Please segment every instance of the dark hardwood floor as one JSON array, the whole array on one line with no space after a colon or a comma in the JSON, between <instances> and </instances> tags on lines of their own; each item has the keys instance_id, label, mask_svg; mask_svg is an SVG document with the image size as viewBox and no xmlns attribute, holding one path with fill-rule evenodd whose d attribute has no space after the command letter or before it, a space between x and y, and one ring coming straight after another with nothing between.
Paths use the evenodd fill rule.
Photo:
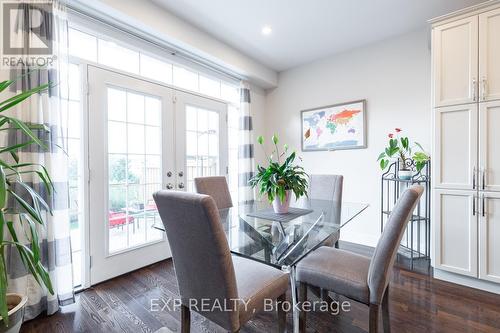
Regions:
<instances>
[{"instance_id":1,"label":"dark hardwood floor","mask_svg":"<svg viewBox=\"0 0 500 333\"><path fill-rule=\"evenodd\" d=\"M180 332L180 311L151 311L151 299L167 299L175 297L179 293L171 260L167 260L100 284L78 294L76 303L63 308L57 313L49 317L44 316L25 323L22 328L22 332L155 332ZM426 275L410 271L396 266L392 279L390 293L391 327L393 332L500 332L500 295L493 294L455 285L430 278ZM351 310L335 316L330 313L317 311L308 315L307 324L308 332L368 332L368 307L351 301ZM277 332L277 318L275 313L262 313L246 324L241 332ZM192 314L192 332L224 332L221 328L197 314ZM346 248L369 255L370 249L342 243L341 247ZM292 321L290 312L287 319L290 333Z\"/></svg>"}]
</instances>

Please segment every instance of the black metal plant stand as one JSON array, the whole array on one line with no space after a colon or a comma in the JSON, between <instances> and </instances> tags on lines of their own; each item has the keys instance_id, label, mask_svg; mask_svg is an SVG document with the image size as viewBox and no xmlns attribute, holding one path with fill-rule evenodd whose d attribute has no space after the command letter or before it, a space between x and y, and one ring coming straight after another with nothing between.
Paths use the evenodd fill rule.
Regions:
<instances>
[{"instance_id":1,"label":"black metal plant stand","mask_svg":"<svg viewBox=\"0 0 500 333\"><path fill-rule=\"evenodd\" d=\"M424 193L416 207L411 219L407 227L398 253L409 260L410 264L410 269L414 270L414 260L426 261L426 268L429 273L430 267L430 208L431 204L430 189L430 161L420 172L416 172L414 161L411 158L404 161L398 161L391 164L388 169L381 177L381 233L394 206L402 192L408 187L414 184L419 184L424 186ZM399 172L403 162L406 170L413 170L413 176L409 179L400 179Z\"/></svg>"}]
</instances>

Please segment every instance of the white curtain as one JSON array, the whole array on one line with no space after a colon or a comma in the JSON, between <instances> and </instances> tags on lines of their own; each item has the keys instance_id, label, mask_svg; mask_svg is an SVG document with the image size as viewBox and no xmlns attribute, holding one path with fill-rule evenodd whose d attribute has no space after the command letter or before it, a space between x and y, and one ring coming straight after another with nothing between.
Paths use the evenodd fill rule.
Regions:
<instances>
[{"instance_id":1,"label":"white curtain","mask_svg":"<svg viewBox=\"0 0 500 333\"><path fill-rule=\"evenodd\" d=\"M254 158L253 127L251 112L251 93L249 86L246 82L242 82L240 88L240 105L239 128L238 167L238 200L240 204L246 204L254 202L254 192L252 188L248 183L249 179L253 177L255 168L254 163Z\"/></svg>"},{"instance_id":2,"label":"white curtain","mask_svg":"<svg viewBox=\"0 0 500 333\"><path fill-rule=\"evenodd\" d=\"M11 87L11 93L18 93L49 82L54 85L49 91L33 96L19 105L12 111L12 115L38 129L33 131L48 145L48 150L34 145L23 147L19 153L20 163L25 162L39 163L45 167L52 178L55 189L52 195L48 195L45 185L38 177L24 178L48 203L54 214L45 213L46 227L39 226L41 255L43 264L48 269L55 294L51 295L46 289L40 286L24 267L17 251L13 248L8 251L7 269L9 282L9 291L27 295L28 299L24 320L29 320L44 312L51 314L57 312L60 306L74 301L69 216L68 170L66 131L68 126L64 122L67 110L62 97L68 94L62 89L68 89L67 80L67 21L63 8L54 1L52 10L43 11L44 22L40 30L48 40L52 41L53 51L56 60L48 67L23 66L11 69L11 79L17 79ZM29 5L20 3L19 7L20 11L15 25L18 38L25 38L27 34L32 34L30 20L34 18L27 13ZM9 145L25 142L29 139L19 131L11 130L7 138ZM19 235L24 235L21 223L15 223ZM48 131L39 125L45 125ZM26 55L31 52L27 48ZM30 243L25 238L26 244Z\"/></svg>"}]
</instances>

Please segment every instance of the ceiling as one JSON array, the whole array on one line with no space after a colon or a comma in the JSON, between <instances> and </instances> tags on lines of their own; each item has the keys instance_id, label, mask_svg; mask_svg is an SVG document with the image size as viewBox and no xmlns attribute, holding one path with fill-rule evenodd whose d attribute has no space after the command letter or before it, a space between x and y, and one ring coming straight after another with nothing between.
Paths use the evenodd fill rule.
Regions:
<instances>
[{"instance_id":1,"label":"ceiling","mask_svg":"<svg viewBox=\"0 0 500 333\"><path fill-rule=\"evenodd\" d=\"M483 0L267 0L152 0L156 3L179 17L272 69L280 71L337 53L425 27L428 19L483 2ZM264 36L261 32L263 25L272 26L272 34Z\"/></svg>"}]
</instances>

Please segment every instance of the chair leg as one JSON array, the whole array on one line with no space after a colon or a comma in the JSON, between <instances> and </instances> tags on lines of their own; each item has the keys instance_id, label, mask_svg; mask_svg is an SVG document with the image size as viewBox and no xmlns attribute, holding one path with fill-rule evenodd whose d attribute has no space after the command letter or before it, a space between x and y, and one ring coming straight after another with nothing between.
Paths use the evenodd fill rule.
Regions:
<instances>
[{"instance_id":1,"label":"chair leg","mask_svg":"<svg viewBox=\"0 0 500 333\"><path fill-rule=\"evenodd\" d=\"M278 302L277 307L278 305L278 329L279 333L286 333L287 328L286 321L286 313L283 308L283 305L286 300L286 294L282 294L284 295L279 296L277 300Z\"/></svg>"},{"instance_id":2,"label":"chair leg","mask_svg":"<svg viewBox=\"0 0 500 333\"><path fill-rule=\"evenodd\" d=\"M181 332L184 333L190 333L190 310L187 306L181 305Z\"/></svg>"},{"instance_id":3,"label":"chair leg","mask_svg":"<svg viewBox=\"0 0 500 333\"><path fill-rule=\"evenodd\" d=\"M390 333L390 323L389 304L389 287L388 285L385 291L384 296L382 300L382 311L383 321L384 333Z\"/></svg>"},{"instance_id":4,"label":"chair leg","mask_svg":"<svg viewBox=\"0 0 500 333\"><path fill-rule=\"evenodd\" d=\"M376 304L370 304L369 307L369 333L377 333L378 331L378 324L379 320L380 306Z\"/></svg>"},{"instance_id":5,"label":"chair leg","mask_svg":"<svg viewBox=\"0 0 500 333\"><path fill-rule=\"evenodd\" d=\"M337 240L334 245L335 248L339 249L339 241Z\"/></svg>"},{"instance_id":6,"label":"chair leg","mask_svg":"<svg viewBox=\"0 0 500 333\"><path fill-rule=\"evenodd\" d=\"M306 313L307 312L302 309L299 313L299 332L301 333L305 333L306 331ZM300 282L299 293L299 304L303 304L301 303L307 301L307 285L308 284Z\"/></svg>"}]
</instances>

